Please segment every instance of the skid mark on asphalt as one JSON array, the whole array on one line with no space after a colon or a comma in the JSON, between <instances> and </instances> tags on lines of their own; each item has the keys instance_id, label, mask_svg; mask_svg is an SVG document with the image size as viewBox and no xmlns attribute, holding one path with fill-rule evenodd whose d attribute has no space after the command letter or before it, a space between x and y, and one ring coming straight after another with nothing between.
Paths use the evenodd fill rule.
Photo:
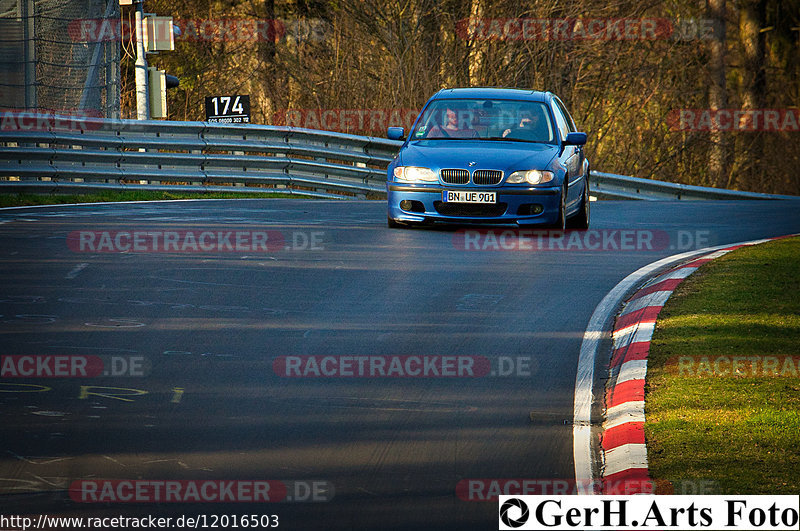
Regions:
<instances>
[{"instance_id":1,"label":"skid mark on asphalt","mask_svg":"<svg viewBox=\"0 0 800 531\"><path fill-rule=\"evenodd\" d=\"M74 279L90 264L86 263L81 263L74 267L65 277L67 279Z\"/></svg>"},{"instance_id":2,"label":"skid mark on asphalt","mask_svg":"<svg viewBox=\"0 0 800 531\"><path fill-rule=\"evenodd\" d=\"M466 405L440 402L418 401L399 399L386 399L355 397L328 397L317 399L303 399L294 397L285 399L272 398L268 401L275 402L291 402L291 406L320 408L347 409L361 409L387 411L451 412L477 411L477 407Z\"/></svg>"},{"instance_id":3,"label":"skid mark on asphalt","mask_svg":"<svg viewBox=\"0 0 800 531\"><path fill-rule=\"evenodd\" d=\"M97 322L87 322L83 324L86 326L105 328L137 328L146 326L145 323L129 319L119 318L110 318L106 319L103 319Z\"/></svg>"},{"instance_id":4,"label":"skid mark on asphalt","mask_svg":"<svg viewBox=\"0 0 800 531\"><path fill-rule=\"evenodd\" d=\"M120 352L137 353L138 350L118 348L107 347L85 346L76 346L54 345L48 345L43 348L67 349L86 350L109 351L116 352ZM37 342L31 342L28 344L37 344Z\"/></svg>"},{"instance_id":5,"label":"skid mark on asphalt","mask_svg":"<svg viewBox=\"0 0 800 531\"><path fill-rule=\"evenodd\" d=\"M503 299L503 295L489 294L468 294L461 297L456 304L456 309L459 311L475 311L485 309L490 306L496 305Z\"/></svg>"},{"instance_id":6,"label":"skid mark on asphalt","mask_svg":"<svg viewBox=\"0 0 800 531\"><path fill-rule=\"evenodd\" d=\"M19 455L14 452L8 449L7 452L16 459L32 465L46 465L62 461L73 459L73 457L27 457Z\"/></svg>"},{"instance_id":7,"label":"skid mark on asphalt","mask_svg":"<svg viewBox=\"0 0 800 531\"><path fill-rule=\"evenodd\" d=\"M22 296L6 296L0 297L0 303L6 303L29 304L43 303L46 301L44 297L40 296L34 296L24 295Z\"/></svg>"},{"instance_id":8,"label":"skid mark on asphalt","mask_svg":"<svg viewBox=\"0 0 800 531\"><path fill-rule=\"evenodd\" d=\"M59 317L54 315L34 314L16 314L13 318L2 321L2 323L9 324L30 324L34 325L39 324L48 324L53 323L59 319Z\"/></svg>"},{"instance_id":9,"label":"skid mark on asphalt","mask_svg":"<svg viewBox=\"0 0 800 531\"><path fill-rule=\"evenodd\" d=\"M102 455L101 457L118 465L124 468L128 468L126 467L128 466L118 460L113 458L110 456L106 455Z\"/></svg>"}]
</instances>

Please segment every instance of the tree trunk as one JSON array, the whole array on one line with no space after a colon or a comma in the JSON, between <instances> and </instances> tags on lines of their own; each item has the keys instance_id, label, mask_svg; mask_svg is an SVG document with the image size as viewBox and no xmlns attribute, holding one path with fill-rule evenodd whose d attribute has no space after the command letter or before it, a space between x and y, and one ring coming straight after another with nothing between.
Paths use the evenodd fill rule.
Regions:
<instances>
[{"instance_id":1,"label":"tree trunk","mask_svg":"<svg viewBox=\"0 0 800 531\"><path fill-rule=\"evenodd\" d=\"M265 95L264 108L262 110L265 119L264 123L271 122L272 124L273 116L278 110L276 94L278 87L277 79L278 71L276 63L277 55L275 39L275 35L269 34L274 38L265 40L260 43L261 53L261 61L263 61L263 71L262 85ZM276 30L278 29L275 22L275 0L264 0L265 17L270 27Z\"/></svg>"},{"instance_id":2,"label":"tree trunk","mask_svg":"<svg viewBox=\"0 0 800 531\"><path fill-rule=\"evenodd\" d=\"M741 98L743 109L762 109L766 106L765 43L765 33L761 30L765 27L766 13L766 0L743 0L739 10L739 26L742 60L742 87ZM741 149L747 161L742 166L742 172L747 181L743 189L757 190L763 188L763 165L764 139L761 131L739 135L744 144ZM753 124L757 129L764 126L759 122Z\"/></svg>"},{"instance_id":3,"label":"tree trunk","mask_svg":"<svg viewBox=\"0 0 800 531\"><path fill-rule=\"evenodd\" d=\"M725 109L728 104L726 80L726 19L726 0L708 0L708 17L714 21L714 35L710 43L710 80L708 97L710 109ZM725 132L712 130L710 134L709 167L710 182L717 187L725 187L729 185L728 178L730 171L730 157L728 143L729 134Z\"/></svg>"},{"instance_id":4,"label":"tree trunk","mask_svg":"<svg viewBox=\"0 0 800 531\"><path fill-rule=\"evenodd\" d=\"M423 64L423 68L417 68L416 72L420 74L416 81L422 81L421 87L415 86L413 91L418 99L426 99L439 88L442 70L442 40L440 36L440 0L421 0L420 5L420 17L421 39L423 56L419 58Z\"/></svg>"}]
</instances>

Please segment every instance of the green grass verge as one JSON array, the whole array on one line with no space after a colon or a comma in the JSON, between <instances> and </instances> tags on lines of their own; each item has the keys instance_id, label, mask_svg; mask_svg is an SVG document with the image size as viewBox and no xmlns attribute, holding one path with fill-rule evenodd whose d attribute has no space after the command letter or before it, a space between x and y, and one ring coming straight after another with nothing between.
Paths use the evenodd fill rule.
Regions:
<instances>
[{"instance_id":1,"label":"green grass verge","mask_svg":"<svg viewBox=\"0 0 800 531\"><path fill-rule=\"evenodd\" d=\"M672 482L708 480L723 494L795 494L800 492L800 377L797 373L800 354L800 238L791 238L740 249L705 265L680 285L660 314L648 360L645 433L652 479ZM738 361L738 374L732 375L736 356L755 359ZM680 365L673 364L680 356L687 356Z\"/></svg>"},{"instance_id":2,"label":"green grass verge","mask_svg":"<svg viewBox=\"0 0 800 531\"><path fill-rule=\"evenodd\" d=\"M184 199L225 199L248 198L273 198L280 197L303 198L311 198L306 196L282 193L196 193L181 193L150 191L109 191L83 194L44 194L22 193L10 193L0 194L0 207L44 205L82 203L165 200Z\"/></svg>"}]
</instances>

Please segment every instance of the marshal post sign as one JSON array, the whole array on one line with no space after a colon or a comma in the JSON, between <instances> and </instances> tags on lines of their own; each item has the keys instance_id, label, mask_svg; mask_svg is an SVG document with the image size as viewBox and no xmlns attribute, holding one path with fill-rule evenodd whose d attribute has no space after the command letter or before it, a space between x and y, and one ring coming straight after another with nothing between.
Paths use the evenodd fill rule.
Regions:
<instances>
[{"instance_id":1,"label":"marshal post sign","mask_svg":"<svg viewBox=\"0 0 800 531\"><path fill-rule=\"evenodd\" d=\"M250 100L249 95L233 95L229 96L213 96L205 97L205 114L207 122L215 123L244 124L250 123Z\"/></svg>"}]
</instances>

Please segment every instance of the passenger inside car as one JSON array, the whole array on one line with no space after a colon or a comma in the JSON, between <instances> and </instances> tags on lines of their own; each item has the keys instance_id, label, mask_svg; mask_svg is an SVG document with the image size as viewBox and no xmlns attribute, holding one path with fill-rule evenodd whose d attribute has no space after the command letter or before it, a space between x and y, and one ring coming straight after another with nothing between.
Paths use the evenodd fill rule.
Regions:
<instances>
[{"instance_id":1,"label":"passenger inside car","mask_svg":"<svg viewBox=\"0 0 800 531\"><path fill-rule=\"evenodd\" d=\"M521 111L519 122L515 125L508 128L503 132L502 137L516 140L520 140L536 142L547 142L551 141L552 137L546 120L543 120L539 113L527 109Z\"/></svg>"}]
</instances>

